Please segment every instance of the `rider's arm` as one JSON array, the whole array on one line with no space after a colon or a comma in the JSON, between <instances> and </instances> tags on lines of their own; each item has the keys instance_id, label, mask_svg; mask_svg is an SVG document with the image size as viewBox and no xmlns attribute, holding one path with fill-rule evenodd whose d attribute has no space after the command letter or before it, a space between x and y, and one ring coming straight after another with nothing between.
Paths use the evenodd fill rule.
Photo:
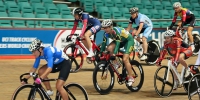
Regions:
<instances>
[{"instance_id":1,"label":"rider's arm","mask_svg":"<svg viewBox=\"0 0 200 100\"><path fill-rule=\"evenodd\" d=\"M113 28L116 33L115 37L116 45L114 50L114 54L116 54L118 51L120 45L120 41L121 41L119 30L118 32L117 28L113 27L115 28Z\"/></svg>"},{"instance_id":2,"label":"rider's arm","mask_svg":"<svg viewBox=\"0 0 200 100\"><path fill-rule=\"evenodd\" d=\"M74 22L74 26L73 26L70 36L71 34L71 38L72 36L75 32L77 28L78 24L78 21L76 19Z\"/></svg>"},{"instance_id":3,"label":"rider's arm","mask_svg":"<svg viewBox=\"0 0 200 100\"><path fill-rule=\"evenodd\" d=\"M129 32L132 27L133 21L132 23L132 18L130 18L129 23L129 24L126 30Z\"/></svg>"},{"instance_id":4,"label":"rider's arm","mask_svg":"<svg viewBox=\"0 0 200 100\"><path fill-rule=\"evenodd\" d=\"M48 51L47 49L47 67L46 71L39 77L42 79L46 78L51 71L52 71L53 63L53 53L50 48Z\"/></svg>"},{"instance_id":5,"label":"rider's arm","mask_svg":"<svg viewBox=\"0 0 200 100\"><path fill-rule=\"evenodd\" d=\"M177 13L175 11L174 16L174 17L170 26L171 29L174 25L176 21L177 17Z\"/></svg>"},{"instance_id":6,"label":"rider's arm","mask_svg":"<svg viewBox=\"0 0 200 100\"><path fill-rule=\"evenodd\" d=\"M160 55L159 59L163 60L163 59L167 52L166 47L164 44L163 49L160 53Z\"/></svg>"},{"instance_id":7,"label":"rider's arm","mask_svg":"<svg viewBox=\"0 0 200 100\"><path fill-rule=\"evenodd\" d=\"M40 62L40 58L38 58L40 57L36 58L33 66L30 70L29 73L33 72L34 73L35 73L38 67ZM32 76L28 75L24 78L28 79Z\"/></svg>"},{"instance_id":8,"label":"rider's arm","mask_svg":"<svg viewBox=\"0 0 200 100\"><path fill-rule=\"evenodd\" d=\"M106 33L104 33L103 41L101 47L101 51L102 53L105 49L107 41L108 34Z\"/></svg>"},{"instance_id":9,"label":"rider's arm","mask_svg":"<svg viewBox=\"0 0 200 100\"><path fill-rule=\"evenodd\" d=\"M200 51L199 49L198 57L196 61L195 65L200 65Z\"/></svg>"},{"instance_id":10,"label":"rider's arm","mask_svg":"<svg viewBox=\"0 0 200 100\"><path fill-rule=\"evenodd\" d=\"M181 26L182 28L186 20L186 11L184 10L182 10L182 22Z\"/></svg>"},{"instance_id":11,"label":"rider's arm","mask_svg":"<svg viewBox=\"0 0 200 100\"><path fill-rule=\"evenodd\" d=\"M82 37L83 36L86 29L89 16L87 14L83 14L82 17L82 21L83 25L82 30L80 36Z\"/></svg>"},{"instance_id":12,"label":"rider's arm","mask_svg":"<svg viewBox=\"0 0 200 100\"><path fill-rule=\"evenodd\" d=\"M175 42L177 46L177 50L175 58L175 62L176 60L177 62L180 55L181 42L182 41L176 40L175 41Z\"/></svg>"}]
</instances>

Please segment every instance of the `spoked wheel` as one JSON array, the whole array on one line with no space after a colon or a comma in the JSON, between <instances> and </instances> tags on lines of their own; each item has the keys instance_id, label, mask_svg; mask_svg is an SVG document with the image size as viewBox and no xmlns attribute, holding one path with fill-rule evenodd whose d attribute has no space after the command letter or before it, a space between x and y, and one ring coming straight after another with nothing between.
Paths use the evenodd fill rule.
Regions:
<instances>
[{"instance_id":1,"label":"spoked wheel","mask_svg":"<svg viewBox=\"0 0 200 100\"><path fill-rule=\"evenodd\" d=\"M114 85L115 79L114 73L111 67L110 68L110 64L107 65L106 63L107 63L106 61L102 61L98 63L93 72L93 84L95 88L97 91L98 92L103 95L106 94L108 94L112 89Z\"/></svg>"},{"instance_id":2,"label":"spoked wheel","mask_svg":"<svg viewBox=\"0 0 200 100\"><path fill-rule=\"evenodd\" d=\"M132 73L133 75L131 76L133 76L135 81L134 82L132 85L133 86L128 86L126 85L129 90L133 92L136 92L140 90L143 84L144 80L144 74L142 66L138 61L134 60L133 60L129 63L131 63L132 69L133 72Z\"/></svg>"},{"instance_id":3,"label":"spoked wheel","mask_svg":"<svg viewBox=\"0 0 200 100\"><path fill-rule=\"evenodd\" d=\"M159 67L155 73L154 78L154 87L157 94L162 97L167 97L171 95L173 89L174 83L174 77L172 71L170 69L169 70L167 66L161 66L163 67Z\"/></svg>"},{"instance_id":4,"label":"spoked wheel","mask_svg":"<svg viewBox=\"0 0 200 100\"><path fill-rule=\"evenodd\" d=\"M196 34L193 35L194 44L195 48L193 52L193 55L198 55L198 54L200 47L200 36Z\"/></svg>"},{"instance_id":5,"label":"spoked wheel","mask_svg":"<svg viewBox=\"0 0 200 100\"><path fill-rule=\"evenodd\" d=\"M11 100L28 100L26 99L31 100L44 100L44 98L42 92L39 88L35 88L34 86L29 84L25 84L25 85L20 86L14 93Z\"/></svg>"},{"instance_id":6,"label":"spoked wheel","mask_svg":"<svg viewBox=\"0 0 200 100\"><path fill-rule=\"evenodd\" d=\"M190 79L188 87L188 99L191 100L200 100L200 73L196 74Z\"/></svg>"},{"instance_id":7,"label":"spoked wheel","mask_svg":"<svg viewBox=\"0 0 200 100\"><path fill-rule=\"evenodd\" d=\"M149 65L154 65L158 59L160 55L160 47L156 41L149 41L148 44L148 51L147 51L149 55L148 55L146 60L144 61Z\"/></svg>"},{"instance_id":8,"label":"spoked wheel","mask_svg":"<svg viewBox=\"0 0 200 100\"><path fill-rule=\"evenodd\" d=\"M83 88L80 84L74 83L70 83L64 86L64 87L68 94L69 100L89 100L87 92L84 88L84 86ZM61 95L59 95L57 99L56 97L56 100L62 100L61 97ZM60 94L58 92L57 90L57 94Z\"/></svg>"},{"instance_id":9,"label":"spoked wheel","mask_svg":"<svg viewBox=\"0 0 200 100\"><path fill-rule=\"evenodd\" d=\"M82 55L81 50L75 47L75 44L71 43L72 44L68 44L64 49L65 50L63 50L66 55L68 55L69 59L70 59L72 64L72 68L71 68L70 72L75 72L79 71L82 67L84 61L83 54ZM78 50L76 56L77 57L74 57L74 53L77 49Z\"/></svg>"}]
</instances>

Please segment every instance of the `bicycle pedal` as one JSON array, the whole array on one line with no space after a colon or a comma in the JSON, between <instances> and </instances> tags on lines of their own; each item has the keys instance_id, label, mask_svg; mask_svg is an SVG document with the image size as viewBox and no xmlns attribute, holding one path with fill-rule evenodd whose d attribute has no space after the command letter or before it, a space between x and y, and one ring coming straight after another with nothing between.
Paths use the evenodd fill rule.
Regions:
<instances>
[{"instance_id":1,"label":"bicycle pedal","mask_svg":"<svg viewBox=\"0 0 200 100\"><path fill-rule=\"evenodd\" d=\"M87 63L90 64L92 63L91 58L87 57L86 60Z\"/></svg>"}]
</instances>

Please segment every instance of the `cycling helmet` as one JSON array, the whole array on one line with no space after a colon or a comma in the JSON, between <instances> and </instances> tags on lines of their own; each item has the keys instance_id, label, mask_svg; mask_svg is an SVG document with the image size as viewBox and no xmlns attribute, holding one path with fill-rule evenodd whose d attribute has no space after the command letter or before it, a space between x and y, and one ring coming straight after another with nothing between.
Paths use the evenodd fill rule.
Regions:
<instances>
[{"instance_id":1,"label":"cycling helmet","mask_svg":"<svg viewBox=\"0 0 200 100\"><path fill-rule=\"evenodd\" d=\"M104 27L107 27L113 25L112 20L110 19L105 19L107 20L103 20L101 24L103 28Z\"/></svg>"},{"instance_id":2,"label":"cycling helmet","mask_svg":"<svg viewBox=\"0 0 200 100\"><path fill-rule=\"evenodd\" d=\"M179 2L175 2L173 5L174 8L181 7L181 3Z\"/></svg>"},{"instance_id":3,"label":"cycling helmet","mask_svg":"<svg viewBox=\"0 0 200 100\"><path fill-rule=\"evenodd\" d=\"M81 15L83 13L83 9L79 8L74 8L72 12L73 15L77 14Z\"/></svg>"},{"instance_id":4,"label":"cycling helmet","mask_svg":"<svg viewBox=\"0 0 200 100\"><path fill-rule=\"evenodd\" d=\"M42 41L38 39L34 39L36 40L32 41L29 47L29 51L32 52L39 49L42 45Z\"/></svg>"},{"instance_id":5,"label":"cycling helmet","mask_svg":"<svg viewBox=\"0 0 200 100\"><path fill-rule=\"evenodd\" d=\"M138 12L139 9L136 7L132 7L134 8L130 8L129 12L132 13Z\"/></svg>"},{"instance_id":6,"label":"cycling helmet","mask_svg":"<svg viewBox=\"0 0 200 100\"><path fill-rule=\"evenodd\" d=\"M174 36L175 34L176 33L172 30L168 30L164 32L164 37L170 36Z\"/></svg>"}]
</instances>

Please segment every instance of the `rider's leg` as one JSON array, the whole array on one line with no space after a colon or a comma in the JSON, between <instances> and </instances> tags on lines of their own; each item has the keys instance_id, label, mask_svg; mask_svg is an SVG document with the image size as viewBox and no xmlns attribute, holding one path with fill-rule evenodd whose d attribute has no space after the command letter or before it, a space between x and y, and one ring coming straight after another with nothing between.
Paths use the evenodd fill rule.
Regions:
<instances>
[{"instance_id":1,"label":"rider's leg","mask_svg":"<svg viewBox=\"0 0 200 100\"><path fill-rule=\"evenodd\" d=\"M183 51L184 52L180 54L179 62L184 66L185 66L186 71L185 76L186 78L190 73L191 72L190 69L185 61L185 59L190 58L188 57L192 56L193 53L191 48L190 46L187 50ZM182 56L182 57L181 58L181 56Z\"/></svg>"},{"instance_id":2,"label":"rider's leg","mask_svg":"<svg viewBox=\"0 0 200 100\"><path fill-rule=\"evenodd\" d=\"M115 46L116 46L115 41L113 41L107 46L107 50L110 51L110 55L112 56L113 55ZM113 60L114 66L117 68L120 66L118 65L116 60Z\"/></svg>"},{"instance_id":3,"label":"rider's leg","mask_svg":"<svg viewBox=\"0 0 200 100\"><path fill-rule=\"evenodd\" d=\"M142 39L143 45L142 44L143 48L143 54L141 58L139 59L143 60L147 59L147 54L146 56L147 52L148 46L147 40L149 36L150 32L151 34L152 28L153 27L148 27L144 30Z\"/></svg>"},{"instance_id":4,"label":"rider's leg","mask_svg":"<svg viewBox=\"0 0 200 100\"><path fill-rule=\"evenodd\" d=\"M94 54L92 48L90 37L92 34L93 33L89 30L88 29L84 35L85 41L83 43L89 51L88 57L92 57Z\"/></svg>"},{"instance_id":5,"label":"rider's leg","mask_svg":"<svg viewBox=\"0 0 200 100\"><path fill-rule=\"evenodd\" d=\"M187 32L189 39L189 44L191 45L192 49L193 52L195 48L194 43L192 32L196 21L195 22L195 17L193 16L192 15L190 23L188 24L190 24L187 30Z\"/></svg>"},{"instance_id":6,"label":"rider's leg","mask_svg":"<svg viewBox=\"0 0 200 100\"><path fill-rule=\"evenodd\" d=\"M71 62L69 60L65 60L61 63L60 67L61 67L57 82L56 83L56 89L58 90L62 97L62 100L68 100L68 95L66 91L63 87L65 83L65 82L67 79L69 75L71 67Z\"/></svg>"},{"instance_id":7,"label":"rider's leg","mask_svg":"<svg viewBox=\"0 0 200 100\"><path fill-rule=\"evenodd\" d=\"M45 86L47 90L48 95L53 95L53 93L52 89L50 85L50 82L48 80L47 82L43 82L43 83ZM40 76L46 71L47 67L47 65L43 65L38 71L39 76ZM47 77L43 79L48 79L48 77Z\"/></svg>"}]
</instances>

